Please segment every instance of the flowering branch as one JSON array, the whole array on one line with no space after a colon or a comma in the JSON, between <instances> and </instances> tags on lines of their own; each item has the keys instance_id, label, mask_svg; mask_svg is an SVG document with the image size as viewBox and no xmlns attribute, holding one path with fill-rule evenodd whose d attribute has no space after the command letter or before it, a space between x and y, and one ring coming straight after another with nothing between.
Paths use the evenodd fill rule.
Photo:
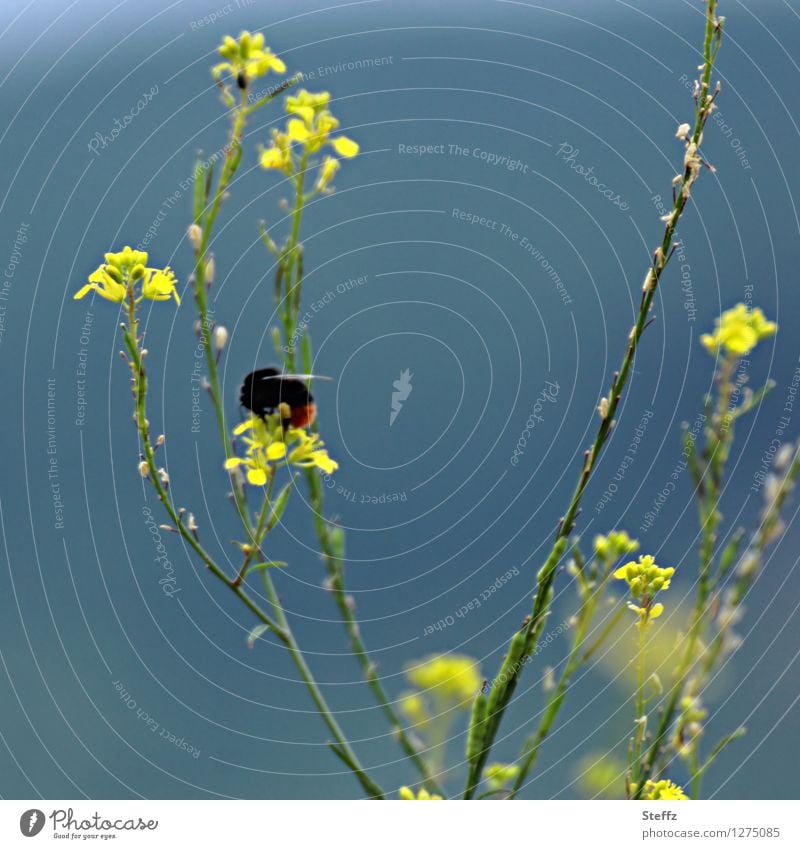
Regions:
<instances>
[{"instance_id":1,"label":"flowering branch","mask_svg":"<svg viewBox=\"0 0 800 849\"><path fill-rule=\"evenodd\" d=\"M537 588L532 613L522 631L514 636L511 645L524 633L520 654L513 666L508 666L509 654L503 664L509 676L496 700L495 710L489 715L481 754L471 765L463 798L472 798L481 779L483 768L496 736L503 715L512 697L524 662L530 655L542 630L552 600L552 587L558 565L579 512L582 498L598 459L615 422L614 417L629 376L640 338L649 323L649 315L658 285L673 253L675 232L703 163L698 151L704 127L713 110L719 86L712 92L710 88L712 71L721 40L724 19L716 16L717 0L706 0L706 24L701 75L695 91L696 106L694 128L684 125L679 126L678 135L686 144L683 172L675 178L673 210L665 217L665 228L661 243L654 253L651 265L646 274L637 318L631 330L619 370L614 374L608 394L599 404L600 424L592 447L585 453L576 488L565 514L560 520L551 552L537 577Z\"/></svg>"}]
</instances>

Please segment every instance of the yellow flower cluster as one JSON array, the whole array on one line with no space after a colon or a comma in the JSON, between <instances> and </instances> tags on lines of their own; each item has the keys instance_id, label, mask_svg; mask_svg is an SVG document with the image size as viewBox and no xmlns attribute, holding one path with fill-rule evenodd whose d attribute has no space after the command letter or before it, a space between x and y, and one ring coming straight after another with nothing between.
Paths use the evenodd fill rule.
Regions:
<instances>
[{"instance_id":1,"label":"yellow flower cluster","mask_svg":"<svg viewBox=\"0 0 800 849\"><path fill-rule=\"evenodd\" d=\"M121 252L105 254L105 263L101 264L89 277L87 283L74 295L74 299L81 299L91 291L112 302L121 303L132 295L137 303L144 298L157 301L175 299L176 303L181 303L176 289L177 281L170 268L159 269L147 267L148 253L125 246Z\"/></svg>"},{"instance_id":2,"label":"yellow flower cluster","mask_svg":"<svg viewBox=\"0 0 800 849\"><path fill-rule=\"evenodd\" d=\"M266 46L263 33L252 34L248 31L242 31L237 39L226 35L217 51L226 61L212 67L212 74L217 81L227 72L236 79L240 88L245 89L249 82L272 71L282 75L286 70L286 64Z\"/></svg>"},{"instance_id":3,"label":"yellow flower cluster","mask_svg":"<svg viewBox=\"0 0 800 849\"><path fill-rule=\"evenodd\" d=\"M313 155L328 144L341 158L352 158L358 154L360 148L356 142L342 135L331 138L331 133L338 129L339 122L328 109L330 97L328 92L312 93L302 89L297 95L286 97L286 113L291 116L287 123L285 131L272 130L272 146L262 151L260 160L262 168L278 170L288 175L294 174L295 166L292 149L293 144L300 144L304 151L303 156ZM315 189L322 192L328 186L340 167L339 161L331 156L325 156L320 164Z\"/></svg>"},{"instance_id":4,"label":"yellow flower cluster","mask_svg":"<svg viewBox=\"0 0 800 849\"><path fill-rule=\"evenodd\" d=\"M685 794L682 788L669 780L665 779L655 782L647 779L642 792L641 798L645 800L674 801L677 800L688 800L689 797Z\"/></svg>"},{"instance_id":5,"label":"yellow flower cluster","mask_svg":"<svg viewBox=\"0 0 800 849\"><path fill-rule=\"evenodd\" d=\"M297 428L283 429L279 414L266 420L254 416L237 426L232 433L237 436L242 436L246 448L245 457L230 457L225 464L226 470L244 466L248 483L257 486L264 486L275 468L281 465L291 465L302 468L316 467L329 474L338 469L338 464L330 458L319 435Z\"/></svg>"},{"instance_id":6,"label":"yellow flower cluster","mask_svg":"<svg viewBox=\"0 0 800 849\"><path fill-rule=\"evenodd\" d=\"M676 570L672 567L662 568L656 565L654 557L650 555L639 556L638 562L632 561L622 566L614 572L614 579L625 580L628 584L631 595L638 604L629 602L628 607L638 614L640 627L644 627L651 621L662 615L664 608L662 603L653 604L653 599L658 592L669 588L671 578Z\"/></svg>"},{"instance_id":7,"label":"yellow flower cluster","mask_svg":"<svg viewBox=\"0 0 800 849\"><path fill-rule=\"evenodd\" d=\"M458 705L470 702L481 688L482 680L475 660L463 655L449 654L432 656L407 668L406 673L408 680L417 688L428 693L439 702Z\"/></svg>"},{"instance_id":8,"label":"yellow flower cluster","mask_svg":"<svg viewBox=\"0 0 800 849\"><path fill-rule=\"evenodd\" d=\"M409 665L405 670L407 679L416 689L401 696L399 703L400 709L413 728L414 733L430 745L429 755L430 765L434 772L441 768L439 760L442 756L441 739L447 739L450 726L460 711L467 711L483 683L477 662L470 657L456 654L433 655Z\"/></svg>"},{"instance_id":9,"label":"yellow flower cluster","mask_svg":"<svg viewBox=\"0 0 800 849\"><path fill-rule=\"evenodd\" d=\"M496 763L486 766L485 775L489 789L494 791L502 789L512 782L519 775L519 767L513 764Z\"/></svg>"},{"instance_id":10,"label":"yellow flower cluster","mask_svg":"<svg viewBox=\"0 0 800 849\"><path fill-rule=\"evenodd\" d=\"M637 550L639 546L638 540L631 539L626 531L611 531L607 536L603 535L597 535L594 540L594 549L598 558L607 562L612 562L620 557L631 553Z\"/></svg>"},{"instance_id":11,"label":"yellow flower cluster","mask_svg":"<svg viewBox=\"0 0 800 849\"><path fill-rule=\"evenodd\" d=\"M760 308L749 309L745 304L739 303L716 319L714 332L710 334L703 334L699 340L714 357L723 349L728 356L735 357L745 356L756 346L759 341L775 334L777 327L775 323L767 320Z\"/></svg>"},{"instance_id":12,"label":"yellow flower cluster","mask_svg":"<svg viewBox=\"0 0 800 849\"><path fill-rule=\"evenodd\" d=\"M442 796L437 794L432 794L424 788L421 788L416 795L412 789L406 786L404 786L399 789L399 796L401 800L442 800Z\"/></svg>"}]
</instances>

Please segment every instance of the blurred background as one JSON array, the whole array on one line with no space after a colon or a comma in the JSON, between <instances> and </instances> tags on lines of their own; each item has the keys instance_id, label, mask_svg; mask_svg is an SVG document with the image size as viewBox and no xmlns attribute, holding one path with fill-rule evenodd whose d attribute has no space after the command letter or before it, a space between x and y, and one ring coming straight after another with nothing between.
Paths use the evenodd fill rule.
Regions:
<instances>
[{"instance_id":1,"label":"blurred background","mask_svg":"<svg viewBox=\"0 0 800 849\"><path fill-rule=\"evenodd\" d=\"M250 614L192 559L177 536L163 535L170 564L160 563L143 507L164 520L137 473L138 454L115 304L71 297L108 250L137 245L188 281L192 163L222 147L229 124L208 72L224 34L256 29L312 90L327 89L344 132L361 144L361 156L342 165L335 194L310 205L305 218L305 296L317 372L335 378L316 387L321 430L340 468L326 483L328 513L347 529L347 576L367 640L393 698L407 690L403 669L412 660L447 649L473 655L489 679L496 673L508 637L529 609L534 578L572 489L610 373L617 366L683 150L674 129L693 116L692 90L703 26L703 3L606 0L423 2L416 0L179 0L172 2L5 0L0 11L3 56L0 200L0 361L4 381L0 572L0 795L19 798L354 797L360 789L325 747L327 733L285 652L267 638L247 648ZM704 171L680 227L681 249L665 276L614 437L587 491L579 527L582 536L624 527L662 564L679 567L669 607L691 600L698 528L687 474L660 498L681 458L680 422L694 422L714 367L697 340L721 310L748 299L782 328L749 359L752 385L774 378L777 388L739 430L723 505L727 523L755 527L763 495L750 489L776 434L798 365L798 150L800 8L796 2L723 0L728 30L717 69L724 88L702 149L717 171ZM797 499L737 628L743 641L708 693L707 745L744 723L749 735L726 750L706 776L705 794L725 798L796 798L800 732L798 712ZM232 336L221 365L228 416L236 423L238 385L246 371L274 362L271 259L258 239L258 219L286 234L282 180L257 166L257 150L283 118L278 107L257 113L213 242L217 271L210 308ZM237 520L229 502L212 409L197 388L193 301L187 289L182 306L161 305L146 314L153 431L168 434L164 453L176 502L195 512L203 541L232 569ZM415 780L366 688L326 590L309 512L299 490L270 546L271 555L290 564L275 580L309 661L365 765L390 789ZM624 760L632 713L628 631L576 682L525 795L534 798L593 796L599 789L580 774L599 757ZM496 757L511 759L543 704L541 675L562 660L568 643L561 637L529 664L498 741ZM553 625L572 615L575 597L565 573L557 579ZM406 369L412 389L392 424L392 392ZM455 613L511 570L513 575L466 617ZM459 790L461 738L452 741L450 792ZM800 410L791 410L782 442L800 436ZM661 642L679 625L666 619Z\"/></svg>"}]
</instances>

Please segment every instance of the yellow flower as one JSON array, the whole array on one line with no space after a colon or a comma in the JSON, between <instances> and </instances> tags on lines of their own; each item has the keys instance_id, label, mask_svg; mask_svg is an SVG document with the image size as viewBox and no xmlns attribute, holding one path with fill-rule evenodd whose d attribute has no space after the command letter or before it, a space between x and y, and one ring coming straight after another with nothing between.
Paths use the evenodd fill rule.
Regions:
<instances>
[{"instance_id":1,"label":"yellow flower","mask_svg":"<svg viewBox=\"0 0 800 849\"><path fill-rule=\"evenodd\" d=\"M632 561L622 566L614 572L614 579L627 581L632 598L639 604L629 602L628 607L639 616L639 628L646 628L649 623L663 614L664 608L662 603L653 604L653 599L658 592L669 589L671 578L676 570L672 567L662 568L656 565L654 557L650 555L639 556L638 562Z\"/></svg>"},{"instance_id":2,"label":"yellow flower","mask_svg":"<svg viewBox=\"0 0 800 849\"><path fill-rule=\"evenodd\" d=\"M663 614L664 608L663 604L657 603L648 608L638 606L628 601L628 608L639 615L641 621L642 620L648 622L657 618Z\"/></svg>"},{"instance_id":3,"label":"yellow flower","mask_svg":"<svg viewBox=\"0 0 800 849\"><path fill-rule=\"evenodd\" d=\"M98 267L88 278L88 282L74 295L74 299L81 299L91 291L112 302L121 303L132 295L137 303L144 298L161 301L173 298L179 305L180 301L176 288L178 282L169 267L162 269L145 267L148 260L147 252L134 250L126 245L121 252L105 253L106 262Z\"/></svg>"},{"instance_id":4,"label":"yellow flower","mask_svg":"<svg viewBox=\"0 0 800 849\"><path fill-rule=\"evenodd\" d=\"M644 555L639 557L638 562L632 561L622 566L614 572L614 579L624 580L628 583L632 597L639 599L644 599L653 596L656 592L668 589L670 585L670 580L676 570L672 567L662 568L655 565L655 558L651 555Z\"/></svg>"},{"instance_id":5,"label":"yellow flower","mask_svg":"<svg viewBox=\"0 0 800 849\"><path fill-rule=\"evenodd\" d=\"M487 783L491 790L500 790L513 781L519 773L519 767L513 764L495 763L487 766L485 772Z\"/></svg>"},{"instance_id":6,"label":"yellow flower","mask_svg":"<svg viewBox=\"0 0 800 849\"><path fill-rule=\"evenodd\" d=\"M95 291L102 297L113 302L122 303L125 299L127 290L125 286L110 274L107 266L102 265L88 277L88 282L74 295L74 299L81 299L91 291Z\"/></svg>"},{"instance_id":7,"label":"yellow flower","mask_svg":"<svg viewBox=\"0 0 800 849\"><path fill-rule=\"evenodd\" d=\"M330 474L338 468L338 463L331 459L324 448L324 444L316 433L309 433L301 429L291 429L288 436L299 443L291 452L288 459L290 463L300 467L317 467L327 474Z\"/></svg>"},{"instance_id":8,"label":"yellow flower","mask_svg":"<svg viewBox=\"0 0 800 849\"><path fill-rule=\"evenodd\" d=\"M180 299L176 289L177 281L172 270L168 267L162 270L152 269L146 269L142 281L142 296L149 299L158 301L169 300L171 297L175 299L176 303L180 304Z\"/></svg>"},{"instance_id":9,"label":"yellow flower","mask_svg":"<svg viewBox=\"0 0 800 849\"><path fill-rule=\"evenodd\" d=\"M273 145L269 148L263 149L260 158L260 163L263 168L279 170L290 175L292 169L291 146L288 136L284 133L274 129L272 133L273 139Z\"/></svg>"},{"instance_id":10,"label":"yellow flower","mask_svg":"<svg viewBox=\"0 0 800 849\"><path fill-rule=\"evenodd\" d=\"M329 143L342 158L351 158L358 154L359 147L356 142L344 136L338 136L331 139L330 134L339 128L339 122L327 108L330 96L328 92L312 93L302 89L296 96L286 98L286 109L289 114L298 116L287 121L287 135L290 140L304 145L308 153L314 153Z\"/></svg>"},{"instance_id":11,"label":"yellow flower","mask_svg":"<svg viewBox=\"0 0 800 849\"><path fill-rule=\"evenodd\" d=\"M319 467L328 474L338 469L338 464L329 457L319 436L297 428L283 429L278 415L266 420L253 416L236 427L233 432L235 436L242 436L247 451L243 457L231 457L224 463L227 470L244 466L248 483L262 487L277 466L290 464L300 467Z\"/></svg>"},{"instance_id":12,"label":"yellow flower","mask_svg":"<svg viewBox=\"0 0 800 849\"><path fill-rule=\"evenodd\" d=\"M413 725L420 725L426 722L429 717L424 701L418 693L410 693L400 698L400 709Z\"/></svg>"},{"instance_id":13,"label":"yellow flower","mask_svg":"<svg viewBox=\"0 0 800 849\"><path fill-rule=\"evenodd\" d=\"M317 182L315 187L318 192L324 191L329 185L340 167L339 161L333 157L326 156L323 160L319 170Z\"/></svg>"},{"instance_id":14,"label":"yellow flower","mask_svg":"<svg viewBox=\"0 0 800 849\"><path fill-rule=\"evenodd\" d=\"M287 97L286 102L286 113L300 116L306 124L310 125L313 121L315 115L327 109L331 95L327 92L312 93L302 88L296 95Z\"/></svg>"},{"instance_id":15,"label":"yellow flower","mask_svg":"<svg viewBox=\"0 0 800 849\"><path fill-rule=\"evenodd\" d=\"M480 689L482 681L476 662L470 657L454 654L429 656L423 661L408 668L406 674L409 681L422 691L429 691L431 696L439 701L457 705L462 705L471 701Z\"/></svg>"},{"instance_id":16,"label":"yellow flower","mask_svg":"<svg viewBox=\"0 0 800 849\"><path fill-rule=\"evenodd\" d=\"M767 320L760 308L750 309L744 304L740 303L725 312L715 320L715 328L713 334L704 334L699 338L705 348L715 357L723 347L728 356L739 357L747 355L757 344L760 340L774 335L778 325Z\"/></svg>"},{"instance_id":17,"label":"yellow flower","mask_svg":"<svg viewBox=\"0 0 800 849\"><path fill-rule=\"evenodd\" d=\"M664 779L656 782L651 780L647 780L644 786L641 797L642 799L649 800L671 801L678 800L688 800L689 797L685 794L682 788L669 780ZM635 784L633 788L635 792Z\"/></svg>"},{"instance_id":18,"label":"yellow flower","mask_svg":"<svg viewBox=\"0 0 800 849\"><path fill-rule=\"evenodd\" d=\"M272 71L282 75L286 70L286 64L266 46L263 33L252 34L248 31L241 31L238 40L226 35L217 51L226 61L213 66L212 73L215 79L219 79L226 72L237 79L240 88L246 88L250 81Z\"/></svg>"},{"instance_id":19,"label":"yellow flower","mask_svg":"<svg viewBox=\"0 0 800 849\"><path fill-rule=\"evenodd\" d=\"M399 789L399 796L401 800L442 800L442 796L436 794L432 794L424 788L421 788L415 796L414 792L409 787L404 786Z\"/></svg>"}]
</instances>

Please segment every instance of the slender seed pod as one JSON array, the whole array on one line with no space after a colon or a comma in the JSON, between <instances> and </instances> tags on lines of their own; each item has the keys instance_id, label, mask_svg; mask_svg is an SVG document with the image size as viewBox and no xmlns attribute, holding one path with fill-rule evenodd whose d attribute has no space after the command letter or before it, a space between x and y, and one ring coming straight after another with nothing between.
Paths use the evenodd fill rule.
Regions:
<instances>
[{"instance_id":1,"label":"slender seed pod","mask_svg":"<svg viewBox=\"0 0 800 849\"><path fill-rule=\"evenodd\" d=\"M487 699L482 690L476 697L473 703L469 728L466 746L466 757L469 762L474 761L482 752L485 733L485 726L487 711Z\"/></svg>"},{"instance_id":2,"label":"slender seed pod","mask_svg":"<svg viewBox=\"0 0 800 849\"><path fill-rule=\"evenodd\" d=\"M527 637L524 629L516 633L510 642L508 651L497 677L492 683L487 705L487 718L492 717L501 703L508 684L518 673L520 664L525 651Z\"/></svg>"}]
</instances>

